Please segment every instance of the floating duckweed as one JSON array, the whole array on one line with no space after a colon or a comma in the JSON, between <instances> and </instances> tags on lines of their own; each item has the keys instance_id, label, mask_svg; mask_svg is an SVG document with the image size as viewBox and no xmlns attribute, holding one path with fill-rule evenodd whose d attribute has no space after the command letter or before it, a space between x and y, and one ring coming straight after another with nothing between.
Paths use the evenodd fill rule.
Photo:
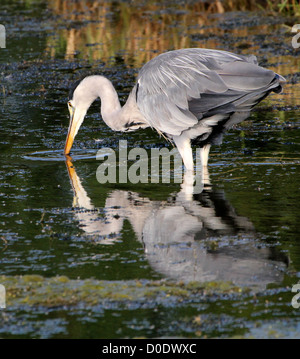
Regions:
<instances>
[{"instance_id":1,"label":"floating duckweed","mask_svg":"<svg viewBox=\"0 0 300 359\"><path fill-rule=\"evenodd\" d=\"M24 275L22 278L24 283L38 282L42 282L44 278L42 276L38 275Z\"/></svg>"},{"instance_id":2,"label":"floating duckweed","mask_svg":"<svg viewBox=\"0 0 300 359\"><path fill-rule=\"evenodd\" d=\"M65 276L46 278L34 275L28 275L15 277L2 276L1 281L5 286L7 290L7 297L9 301L9 305L23 305L52 307L63 306L72 306L81 303L85 303L89 305L96 305L106 301L113 302L132 302L143 301L147 298L152 298L155 303L170 300L180 303L187 300L191 300L195 297L229 293L243 293L244 289L234 286L229 282L210 282L206 283L192 282L185 284L182 282L177 283L172 281L163 280L159 281L145 281L143 285L138 281L105 281L88 279L84 280L72 280Z\"/></svg>"},{"instance_id":3,"label":"floating duckweed","mask_svg":"<svg viewBox=\"0 0 300 359\"><path fill-rule=\"evenodd\" d=\"M57 276L59 277L55 277L55 280L62 283L67 283L69 280L69 278L65 276Z\"/></svg>"}]
</instances>

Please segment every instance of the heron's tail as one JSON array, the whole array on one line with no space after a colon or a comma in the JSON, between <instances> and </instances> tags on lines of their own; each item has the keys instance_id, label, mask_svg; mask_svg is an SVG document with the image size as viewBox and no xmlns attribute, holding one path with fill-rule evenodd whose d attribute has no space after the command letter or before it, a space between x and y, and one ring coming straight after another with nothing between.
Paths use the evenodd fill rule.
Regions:
<instances>
[{"instance_id":1,"label":"heron's tail","mask_svg":"<svg viewBox=\"0 0 300 359\"><path fill-rule=\"evenodd\" d=\"M285 85L287 81L286 80L284 77L276 73L274 80L272 82L276 81L275 82L279 85L271 90L275 92L276 93L281 93L283 89L283 85Z\"/></svg>"},{"instance_id":2,"label":"heron's tail","mask_svg":"<svg viewBox=\"0 0 300 359\"><path fill-rule=\"evenodd\" d=\"M287 82L286 79L284 77L278 74L276 74L276 77L280 84L281 85L287 84L285 83Z\"/></svg>"}]
</instances>

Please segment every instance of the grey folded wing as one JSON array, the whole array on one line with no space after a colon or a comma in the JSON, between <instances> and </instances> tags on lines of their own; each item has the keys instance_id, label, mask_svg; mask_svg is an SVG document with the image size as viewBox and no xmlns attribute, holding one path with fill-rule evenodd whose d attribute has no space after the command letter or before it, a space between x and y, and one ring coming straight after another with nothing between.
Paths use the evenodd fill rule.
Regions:
<instances>
[{"instance_id":1,"label":"grey folded wing","mask_svg":"<svg viewBox=\"0 0 300 359\"><path fill-rule=\"evenodd\" d=\"M203 49L184 49L168 52L160 55L147 63L140 71L138 77L137 106L150 125L157 130L172 136L178 136L184 131L193 127L202 121L204 126L207 118L216 114L226 114L237 111L249 111L266 93L279 85L278 81L274 81L276 74L272 71L259 67L255 56L248 56L238 55L223 51ZM221 122L223 116L218 116Z\"/></svg>"}]
</instances>

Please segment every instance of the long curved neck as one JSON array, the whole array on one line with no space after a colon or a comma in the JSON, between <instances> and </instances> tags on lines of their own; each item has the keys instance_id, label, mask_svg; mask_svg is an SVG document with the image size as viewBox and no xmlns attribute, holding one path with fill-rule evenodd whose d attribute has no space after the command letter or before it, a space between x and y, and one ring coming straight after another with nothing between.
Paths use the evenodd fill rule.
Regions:
<instances>
[{"instance_id":1,"label":"long curved neck","mask_svg":"<svg viewBox=\"0 0 300 359\"><path fill-rule=\"evenodd\" d=\"M101 114L104 121L110 128L116 131L124 131L136 123L140 127L148 127L148 124L138 108L136 101L136 87L134 87L127 100L125 105L121 107L116 90L110 81L104 77L99 75L95 75L84 78L73 94L75 103L81 103L81 112L77 109L80 119L79 124L79 128L88 109L93 102L100 96L101 102Z\"/></svg>"},{"instance_id":2,"label":"long curved neck","mask_svg":"<svg viewBox=\"0 0 300 359\"><path fill-rule=\"evenodd\" d=\"M92 89L94 100L99 96L101 100L101 114L103 119L106 124L114 130L118 130L119 128L118 120L121 110L122 110L118 96L118 95L112 83L106 78L102 76L91 76L90 81L89 88Z\"/></svg>"}]
</instances>

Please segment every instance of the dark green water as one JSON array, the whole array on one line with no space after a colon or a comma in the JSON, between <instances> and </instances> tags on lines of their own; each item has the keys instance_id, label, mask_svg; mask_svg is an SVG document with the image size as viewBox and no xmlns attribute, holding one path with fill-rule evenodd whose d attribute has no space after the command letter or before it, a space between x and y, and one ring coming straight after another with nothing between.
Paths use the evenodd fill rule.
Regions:
<instances>
[{"instance_id":1,"label":"dark green water","mask_svg":"<svg viewBox=\"0 0 300 359\"><path fill-rule=\"evenodd\" d=\"M0 338L26 337L106 338L178 336L187 337L300 337L299 318L300 309L293 309L291 287L299 282L300 268L300 200L299 183L300 173L299 70L298 53L290 45L290 34L282 30L294 20L237 13L212 16L207 24L197 25L197 13L192 15L185 9L186 18L177 14L178 6L167 6L168 18L164 18L162 10L140 5L146 22L150 13L155 14L157 23L166 22L166 33L174 28L173 37L164 50L175 48L184 34L188 46L207 46L246 53L256 53L264 65L277 71L287 78L288 83L283 94L270 96L253 113L251 118L227 134L222 145L212 149L209 165L210 184L191 200L184 199L179 184L119 184L100 185L95 178L99 162L95 158L97 150L104 146L117 149L120 139L128 139L128 148L139 146L149 149L167 145L154 131L146 130L124 136L110 130L99 118L99 102L93 105L76 139L74 159L70 178L62 154L68 124L67 95L72 82L86 72L102 73L111 79L124 102L134 82L141 54L159 51L160 47L150 50L157 32L146 34L139 51L133 51L129 44L141 38L133 30L127 32L123 3L95 19L78 15L71 9L72 18L52 7L45 1L29 2L3 2L0 22L6 26L8 48L0 50L0 277L7 290L6 309L0 309ZM91 279L95 285L116 286L105 297L89 284ZM106 29L111 37L92 38L103 22L111 26ZM192 283L210 283L209 291L204 285L198 298L188 284ZM134 299L121 291L128 286L130 291L141 290L142 294ZM68 51L72 35L79 44L71 57ZM103 53L103 59L93 54L109 45L113 40L111 52ZM66 283L75 290L76 301L68 291L62 304ZM114 29L124 22L123 33L118 35ZM65 282L54 283L57 276L67 277ZM213 36L213 29L219 26L221 31ZM135 23L128 10L129 24ZM226 282L233 282L235 290L227 286ZM93 298L93 302L86 300L86 292ZM154 285L159 290L147 294ZM44 296L38 296L38 290L44 290ZM39 284L39 289L34 286L36 280Z\"/></svg>"}]
</instances>

